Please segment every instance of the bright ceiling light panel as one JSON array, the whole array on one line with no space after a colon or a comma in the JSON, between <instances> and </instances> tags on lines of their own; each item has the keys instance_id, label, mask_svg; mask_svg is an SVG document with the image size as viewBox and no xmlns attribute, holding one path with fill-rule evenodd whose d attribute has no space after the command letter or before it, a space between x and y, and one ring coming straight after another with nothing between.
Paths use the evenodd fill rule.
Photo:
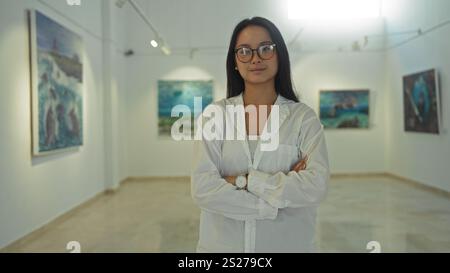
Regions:
<instances>
[{"instance_id":1,"label":"bright ceiling light panel","mask_svg":"<svg viewBox=\"0 0 450 273\"><path fill-rule=\"evenodd\" d=\"M381 0L288 0L288 19L307 20L322 20L326 21L333 20L340 20L363 19L376 18L381 17Z\"/></svg>"}]
</instances>

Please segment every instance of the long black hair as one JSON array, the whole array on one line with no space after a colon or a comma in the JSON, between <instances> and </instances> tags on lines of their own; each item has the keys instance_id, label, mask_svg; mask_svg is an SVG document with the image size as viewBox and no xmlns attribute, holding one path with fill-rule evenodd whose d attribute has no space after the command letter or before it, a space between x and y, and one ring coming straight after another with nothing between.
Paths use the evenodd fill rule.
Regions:
<instances>
[{"instance_id":1,"label":"long black hair","mask_svg":"<svg viewBox=\"0 0 450 273\"><path fill-rule=\"evenodd\" d=\"M235 28L232 35L229 47L226 64L227 74L227 98L228 98L238 95L244 91L245 86L244 81L238 70L235 69L236 65L235 60L235 48L237 40L237 37L242 30L248 26L255 25L265 28L276 45L276 51L278 55L278 71L275 78L275 91L279 94L286 98L297 102L299 101L293 89L291 77L290 64L288 51L282 35L276 26L270 20L260 17L252 17L241 21Z\"/></svg>"}]
</instances>

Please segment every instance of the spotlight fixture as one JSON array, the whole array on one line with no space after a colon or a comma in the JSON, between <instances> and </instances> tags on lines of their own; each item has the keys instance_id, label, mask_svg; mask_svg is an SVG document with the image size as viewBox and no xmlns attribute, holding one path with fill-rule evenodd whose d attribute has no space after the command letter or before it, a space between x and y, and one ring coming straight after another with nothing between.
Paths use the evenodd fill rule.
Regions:
<instances>
[{"instance_id":1,"label":"spotlight fixture","mask_svg":"<svg viewBox=\"0 0 450 273\"><path fill-rule=\"evenodd\" d=\"M354 41L352 45L352 50L356 52L362 51L361 50L361 46L359 42L358 41Z\"/></svg>"},{"instance_id":2,"label":"spotlight fixture","mask_svg":"<svg viewBox=\"0 0 450 273\"><path fill-rule=\"evenodd\" d=\"M122 8L124 5L128 0L118 0L116 1L116 5L118 8Z\"/></svg>"},{"instance_id":3,"label":"spotlight fixture","mask_svg":"<svg viewBox=\"0 0 450 273\"><path fill-rule=\"evenodd\" d=\"M162 52L166 55L170 55L171 53L171 52L170 48L165 45L161 46L161 48Z\"/></svg>"},{"instance_id":4,"label":"spotlight fixture","mask_svg":"<svg viewBox=\"0 0 450 273\"><path fill-rule=\"evenodd\" d=\"M124 54L126 57L130 57L130 56L134 55L134 51L131 49L130 49L126 51L125 50Z\"/></svg>"},{"instance_id":5,"label":"spotlight fixture","mask_svg":"<svg viewBox=\"0 0 450 273\"><path fill-rule=\"evenodd\" d=\"M151 41L151 45L154 47L158 47L159 44L162 52L166 55L170 55L171 51L167 44L165 42L161 37L156 29L151 23L150 21L145 14L142 9L135 1L136 0L116 0L116 7L121 8L128 2L141 18L150 28L156 38L156 39Z\"/></svg>"}]
</instances>

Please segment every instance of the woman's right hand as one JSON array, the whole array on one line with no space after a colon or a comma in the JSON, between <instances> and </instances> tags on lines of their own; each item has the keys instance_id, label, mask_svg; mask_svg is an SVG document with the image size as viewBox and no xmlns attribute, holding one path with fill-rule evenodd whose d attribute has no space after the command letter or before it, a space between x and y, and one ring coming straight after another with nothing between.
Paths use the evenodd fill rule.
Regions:
<instances>
[{"instance_id":1,"label":"woman's right hand","mask_svg":"<svg viewBox=\"0 0 450 273\"><path fill-rule=\"evenodd\" d=\"M304 158L299 161L292 167L291 171L300 172L298 171L305 170L307 165L306 165L308 158L307 154Z\"/></svg>"}]
</instances>

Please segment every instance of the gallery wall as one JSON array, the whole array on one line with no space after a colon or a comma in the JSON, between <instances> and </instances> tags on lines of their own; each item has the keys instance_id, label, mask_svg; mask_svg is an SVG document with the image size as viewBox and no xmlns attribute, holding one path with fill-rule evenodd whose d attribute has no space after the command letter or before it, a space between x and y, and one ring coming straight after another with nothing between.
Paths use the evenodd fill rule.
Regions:
<instances>
[{"instance_id":1,"label":"gallery wall","mask_svg":"<svg viewBox=\"0 0 450 273\"><path fill-rule=\"evenodd\" d=\"M128 168L130 177L161 176L188 176L190 172L192 153L192 142L186 141L179 142L158 137L157 127L158 113L157 80L214 80L215 101L224 98L226 94L225 54L204 54L198 53L192 59L187 56L149 56L145 55L133 57L127 61L128 73L127 119L128 129ZM384 53L337 53L326 53L292 54L291 59L293 80L302 101L318 112L318 90L325 89L356 89L360 88L369 89L371 93L371 123L369 129L326 130L326 136L329 150L332 173L366 173L383 172L385 168L385 158L383 145L385 140L385 127L383 84Z\"/></svg>"},{"instance_id":2,"label":"gallery wall","mask_svg":"<svg viewBox=\"0 0 450 273\"><path fill-rule=\"evenodd\" d=\"M389 172L428 185L447 190L450 188L445 170L449 157L448 116L449 95L447 95L449 72L447 59L449 55L448 37L449 25L392 49L388 48L412 37L411 30L421 28L425 30L448 19L450 1L442 0L391 0L383 2L383 12L386 20L384 29L367 34L378 36L377 39L385 39L387 49L382 46L379 51L367 52L304 52L291 54L291 62L294 81L302 101L318 111L318 92L322 89L353 89L366 88L370 90L370 128L366 130L326 130L326 135L332 173L378 173ZM128 168L130 176L180 176L189 175L192 143L158 139L157 134L157 80L162 79L213 79L215 83L215 100L225 98L226 78L224 65L226 52L206 54L197 51L192 60L186 55L159 56L144 54L131 59L127 62L128 78L127 116L128 128ZM436 136L419 133L405 133L403 126L403 109L402 76L435 67L439 70L442 90L442 114L443 118L441 135ZM142 41L141 33L145 33L145 27L139 28L135 21L129 21L129 27L142 30L129 34L129 41ZM389 33L408 33L394 36ZM386 31L387 37L379 37Z\"/></svg>"},{"instance_id":3,"label":"gallery wall","mask_svg":"<svg viewBox=\"0 0 450 273\"><path fill-rule=\"evenodd\" d=\"M422 29L425 34L415 38L416 35L398 36L389 36L388 45L395 48L388 50L386 68L386 89L388 93L388 109L387 107L389 137L386 146L388 158L388 171L397 175L434 187L450 191L449 174L448 168L450 160L450 137L448 131L450 127L450 114L449 110L450 100L449 92L450 86L450 23L427 34L428 30L450 20L450 1L442 0L427 1L423 0L392 0L385 3L385 8L387 16L387 33L393 33L410 30ZM440 135L406 132L404 130L403 95L402 76L426 70L436 68L440 76L441 98L441 114L442 118ZM408 38L414 38L407 43L402 43Z\"/></svg>"},{"instance_id":4,"label":"gallery wall","mask_svg":"<svg viewBox=\"0 0 450 273\"><path fill-rule=\"evenodd\" d=\"M186 56L151 56L139 55L127 59L127 91L127 124L128 140L127 144L128 152L128 168L130 177L165 176L186 176L190 174L192 158L192 141L175 141L167 137L163 138L158 136L158 127L157 80L214 80L214 97L218 99L225 97L225 87L226 77L224 64L225 56L203 56L199 55L192 59Z\"/></svg>"},{"instance_id":5,"label":"gallery wall","mask_svg":"<svg viewBox=\"0 0 450 273\"><path fill-rule=\"evenodd\" d=\"M386 169L384 144L386 137L385 94L383 86L385 58L384 52L319 52L315 53L306 53L292 56L292 71L294 82L299 92L301 101L307 104L319 114L319 90L356 90L365 89L369 90L369 129L325 129L325 135L327 142L331 172L335 174L350 174L381 173Z\"/></svg>"},{"instance_id":6,"label":"gallery wall","mask_svg":"<svg viewBox=\"0 0 450 273\"><path fill-rule=\"evenodd\" d=\"M122 31L117 22L107 26L103 26L102 13L111 11L103 6L109 1L92 0L83 1L81 6L68 6L65 1L49 0L6 0L0 2L0 122L2 126L0 136L0 248L9 244L102 192L106 189L118 184L118 181L107 180L106 158L111 158L105 151L111 147L106 145L110 136L105 133L105 108L110 107L117 116L123 106L113 101L123 101L121 89L124 85L124 79L119 77L124 72L115 70L111 72L109 79L104 79L104 68L105 62L103 54L105 45L111 45L117 51L123 44L118 33ZM57 22L66 26L81 36L84 43L83 70L84 78L84 145L77 150L37 158L31 157L31 113L30 70L26 9L38 9ZM124 149L119 143L119 139L108 142L117 147L114 162L118 162L114 168L119 170L114 180L120 180L126 176L126 170L120 166L119 157L123 157ZM113 29L110 39L103 41L104 27ZM120 63L122 58L118 53L110 53L114 57L110 61ZM114 20L125 20L121 11L115 11ZM106 82L114 82L114 92L104 88ZM119 117L112 121L120 128ZM112 103L105 102L105 97L112 97ZM66 249L62 244L61 249Z\"/></svg>"},{"instance_id":7,"label":"gallery wall","mask_svg":"<svg viewBox=\"0 0 450 273\"><path fill-rule=\"evenodd\" d=\"M104 141L105 149L105 178L106 188L111 189L116 189L120 186L120 182L125 180L128 176L126 157L127 151L126 113L126 106L127 88L126 84L127 80L125 70L126 58L124 54L127 48L126 34L127 32L126 23L130 10L117 8L113 1L103 1L102 15L102 32L103 48L102 53L103 63L104 103L104 133L105 137Z\"/></svg>"},{"instance_id":8,"label":"gallery wall","mask_svg":"<svg viewBox=\"0 0 450 273\"><path fill-rule=\"evenodd\" d=\"M225 53L197 53L191 58L186 54L166 56L137 53L129 58L122 56L125 49L134 47L133 38L148 34L148 30L134 15L130 21L129 9L117 9L112 1L90 0L77 7L68 6L65 1L51 0L6 0L0 2L0 116L0 230L0 248L9 244L107 189L119 187L119 182L129 177L166 176L188 176L191 170L192 142L186 141L178 142L158 136L157 80L214 80L214 100L225 98L226 91ZM450 160L449 111L450 47L449 32L449 25L386 51L374 52L309 52L291 53L292 77L301 100L318 112L318 92L322 89L370 89L370 129L325 130L332 173L371 173L388 172L414 180L424 184L450 191L446 169ZM25 10L36 8L60 23L69 27L82 36L85 48L84 63L84 145L78 150L37 158L31 156L31 123L28 30ZM402 76L435 67L440 73L442 116L442 135L431 135L420 133L405 133L403 127L403 109ZM385 0L386 28L387 33L421 28L425 30L449 18L450 2L446 0ZM387 46L401 43L405 37L393 36L388 38Z\"/></svg>"}]
</instances>

